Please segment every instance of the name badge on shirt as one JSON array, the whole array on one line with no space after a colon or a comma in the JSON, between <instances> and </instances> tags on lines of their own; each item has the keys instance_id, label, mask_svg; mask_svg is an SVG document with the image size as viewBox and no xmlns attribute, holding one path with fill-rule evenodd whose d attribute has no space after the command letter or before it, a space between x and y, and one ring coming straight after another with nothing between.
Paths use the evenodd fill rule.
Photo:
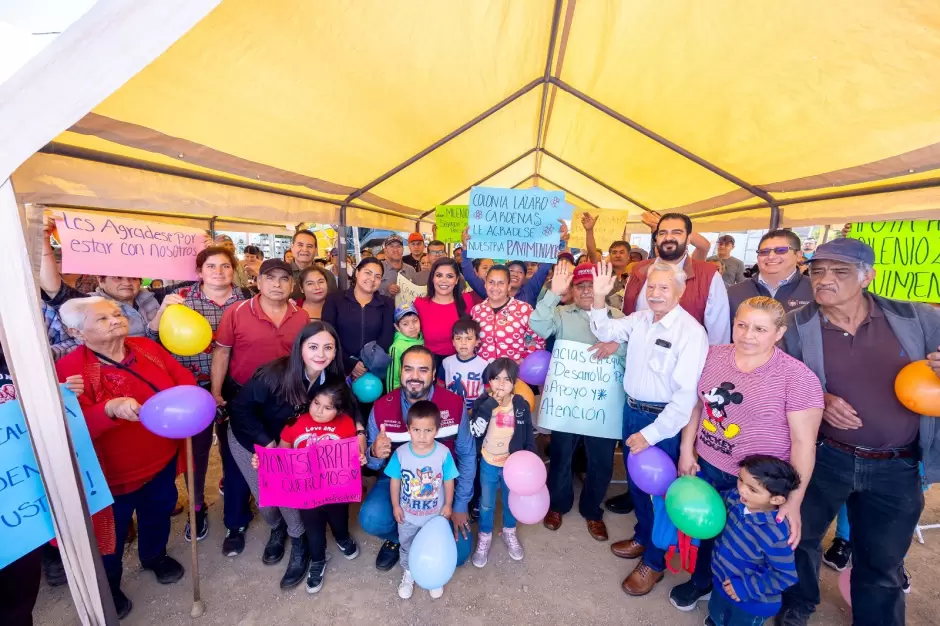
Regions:
<instances>
[{"instance_id":1,"label":"name badge on shirt","mask_svg":"<svg viewBox=\"0 0 940 626\"><path fill-rule=\"evenodd\" d=\"M657 339L655 343L656 346L660 346L667 349L671 348L672 344L669 342L663 339Z\"/></svg>"}]
</instances>

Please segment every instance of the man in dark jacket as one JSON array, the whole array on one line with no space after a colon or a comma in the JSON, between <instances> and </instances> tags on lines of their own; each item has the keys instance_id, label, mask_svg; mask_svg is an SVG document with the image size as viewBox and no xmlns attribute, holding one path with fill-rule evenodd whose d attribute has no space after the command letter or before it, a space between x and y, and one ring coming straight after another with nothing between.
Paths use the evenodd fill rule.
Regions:
<instances>
[{"instance_id":1,"label":"man in dark jacket","mask_svg":"<svg viewBox=\"0 0 940 626\"><path fill-rule=\"evenodd\" d=\"M819 377L826 395L814 467L801 509L802 535L795 553L799 582L784 593L783 608L775 623L790 626L805 625L820 599L819 580L821 540L842 505L847 504L854 546L851 586L854 623L901 626L905 623L902 564L924 504L918 460L922 460L928 483L940 479L940 433L936 418L918 415L899 402L893 385L900 370L913 361L926 359L935 373L940 373L940 312L927 305L886 299L865 291L875 277L873 248L859 240L841 238L819 246L809 263L815 301L789 314L783 342L786 353L804 362ZM800 537L798 526L792 536Z\"/></svg>"},{"instance_id":2,"label":"man in dark jacket","mask_svg":"<svg viewBox=\"0 0 940 626\"><path fill-rule=\"evenodd\" d=\"M800 273L797 266L800 259L799 252L801 246L799 237L791 231L781 229L768 231L761 239L758 248L758 258L759 274L727 288L732 326L737 309L742 302L754 296L769 296L779 301L787 312L800 308L813 300L813 292L810 279Z\"/></svg>"}]
</instances>

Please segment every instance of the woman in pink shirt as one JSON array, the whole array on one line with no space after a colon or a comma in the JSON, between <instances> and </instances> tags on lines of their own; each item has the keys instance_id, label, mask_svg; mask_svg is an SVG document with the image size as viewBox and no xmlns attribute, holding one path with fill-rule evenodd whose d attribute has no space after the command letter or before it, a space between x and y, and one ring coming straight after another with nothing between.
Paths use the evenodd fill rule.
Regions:
<instances>
[{"instance_id":1,"label":"woman in pink shirt","mask_svg":"<svg viewBox=\"0 0 940 626\"><path fill-rule=\"evenodd\" d=\"M518 363L530 354L545 347L545 341L531 330L529 322L533 309L529 304L510 296L510 280L508 267L502 265L495 265L489 269L486 278L487 299L473 307L470 316L480 324L481 329L477 354L484 359L491 360L502 357L507 357Z\"/></svg>"},{"instance_id":2,"label":"woman in pink shirt","mask_svg":"<svg viewBox=\"0 0 940 626\"><path fill-rule=\"evenodd\" d=\"M739 462L748 455L765 454L789 461L800 474L801 484L779 509L778 520L787 519L790 526L790 545L795 548L800 541L801 529L800 507L815 463L815 444L824 406L823 392L819 380L809 368L775 346L786 330L786 314L781 304L770 297L760 296L745 300L737 310L732 330L734 343L710 347L699 385L700 398L689 423L682 432L678 469L681 475L700 475L721 493L736 486ZM670 602L681 610L692 610L698 601L708 598L712 588L711 557L714 540L703 540L699 546L697 562L691 580L671 589Z\"/></svg>"},{"instance_id":3,"label":"woman in pink shirt","mask_svg":"<svg viewBox=\"0 0 940 626\"><path fill-rule=\"evenodd\" d=\"M431 268L427 288L428 296L415 299L414 306L421 321L421 328L424 338L424 344L435 356L435 364L439 367L443 359L456 353L452 339L453 324L461 317L468 316L473 305L470 294L465 292L465 282L459 271L456 261L447 257L436 260Z\"/></svg>"}]
</instances>

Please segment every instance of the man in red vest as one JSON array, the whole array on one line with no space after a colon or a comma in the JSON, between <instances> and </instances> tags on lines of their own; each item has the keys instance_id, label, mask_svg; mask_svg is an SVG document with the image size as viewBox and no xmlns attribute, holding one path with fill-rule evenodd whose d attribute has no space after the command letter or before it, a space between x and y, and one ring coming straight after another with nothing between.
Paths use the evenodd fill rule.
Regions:
<instances>
[{"instance_id":1,"label":"man in red vest","mask_svg":"<svg viewBox=\"0 0 940 626\"><path fill-rule=\"evenodd\" d=\"M713 264L693 259L688 255L687 249L692 230L692 223L687 215L676 213L667 213L661 217L654 233L658 258L683 269L687 277L686 288L679 305L705 327L710 345L730 343L730 318L728 297L724 281ZM649 308L645 295L647 272L656 259L648 259L635 265L625 286L623 310L625 315Z\"/></svg>"},{"instance_id":2,"label":"man in red vest","mask_svg":"<svg viewBox=\"0 0 940 626\"><path fill-rule=\"evenodd\" d=\"M415 345L403 352L401 358L400 387L375 402L368 420L367 441L367 466L374 470L382 470L395 449L411 441L404 417L415 402L427 400L435 404L442 414L436 439L451 450L458 468L451 521L454 526L458 549L458 566L466 560L471 550L468 507L472 495L476 468L476 443L470 432L463 397L433 384L436 371L433 354L423 345ZM362 502L359 515L360 525L364 531L385 540L376 558L376 567L381 571L389 571L399 560L398 526L393 514L390 492L390 478L380 471L378 480Z\"/></svg>"}]
</instances>

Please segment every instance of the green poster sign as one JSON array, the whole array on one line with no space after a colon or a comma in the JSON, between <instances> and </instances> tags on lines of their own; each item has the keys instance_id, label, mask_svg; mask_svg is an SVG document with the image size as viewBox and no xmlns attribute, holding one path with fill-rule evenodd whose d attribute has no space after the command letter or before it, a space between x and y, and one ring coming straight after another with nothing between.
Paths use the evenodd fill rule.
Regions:
<instances>
[{"instance_id":1,"label":"green poster sign","mask_svg":"<svg viewBox=\"0 0 940 626\"><path fill-rule=\"evenodd\" d=\"M848 236L862 241L874 248L876 277L869 287L869 291L885 297L900 300L933 303L940 303L940 220L925 221L909 221L854 223Z\"/></svg>"},{"instance_id":2,"label":"green poster sign","mask_svg":"<svg viewBox=\"0 0 940 626\"><path fill-rule=\"evenodd\" d=\"M437 227L436 232L437 239L446 243L460 243L463 231L468 227L468 205L441 205L436 207L435 218Z\"/></svg>"}]
</instances>

